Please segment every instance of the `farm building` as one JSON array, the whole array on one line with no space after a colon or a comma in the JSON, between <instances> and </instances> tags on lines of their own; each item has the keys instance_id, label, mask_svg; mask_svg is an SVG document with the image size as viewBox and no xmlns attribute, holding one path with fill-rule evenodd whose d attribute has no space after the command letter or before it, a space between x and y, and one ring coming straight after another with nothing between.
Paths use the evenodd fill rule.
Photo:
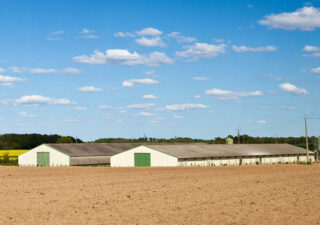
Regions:
<instances>
[{"instance_id":1,"label":"farm building","mask_svg":"<svg viewBox=\"0 0 320 225\"><path fill-rule=\"evenodd\" d=\"M63 166L94 165L109 164L113 167L155 166L211 166L228 165L259 164L290 163L300 161L306 161L306 151L305 149L286 144L211 144L148 144L144 145L136 143L114 143L110 144L104 143L87 143L83 144L44 144L18 156L18 162L20 166ZM314 161L314 153L310 151L309 160Z\"/></svg>"},{"instance_id":2,"label":"farm building","mask_svg":"<svg viewBox=\"0 0 320 225\"><path fill-rule=\"evenodd\" d=\"M97 143L85 143L81 144L44 144L37 147L18 156L18 164L21 166L66 166L89 165L95 165L110 164L110 156L138 146L140 144L122 143L113 144Z\"/></svg>"},{"instance_id":3,"label":"farm building","mask_svg":"<svg viewBox=\"0 0 320 225\"><path fill-rule=\"evenodd\" d=\"M162 145L146 145L137 147L111 156L110 161L110 166L115 167L152 166L208 166L231 165L254 164L265 164L288 163L292 163L300 161L306 162L306 150L302 148L297 147L287 144L240 144L236 145L230 144L176 144L170 145L164 144ZM309 150L309 160L314 161L314 153Z\"/></svg>"}]
</instances>

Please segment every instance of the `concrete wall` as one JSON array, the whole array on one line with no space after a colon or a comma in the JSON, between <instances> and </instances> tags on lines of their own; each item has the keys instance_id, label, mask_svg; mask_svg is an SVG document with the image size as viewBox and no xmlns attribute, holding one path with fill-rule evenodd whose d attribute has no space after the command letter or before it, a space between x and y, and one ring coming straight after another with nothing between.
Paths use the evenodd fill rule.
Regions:
<instances>
[{"instance_id":1,"label":"concrete wall","mask_svg":"<svg viewBox=\"0 0 320 225\"><path fill-rule=\"evenodd\" d=\"M177 166L178 164L178 160L176 157L172 156L166 154L152 149L144 146L140 146L127 151L126 151L110 157L110 166L113 167L134 167L134 153L150 153L151 166L156 166L154 167L161 166Z\"/></svg>"},{"instance_id":2,"label":"concrete wall","mask_svg":"<svg viewBox=\"0 0 320 225\"><path fill-rule=\"evenodd\" d=\"M70 158L69 156L54 149L48 146L44 145L41 145L29 151L18 156L18 162L19 166L37 166L37 152L49 152L50 156L50 166L69 166L70 164Z\"/></svg>"}]
</instances>

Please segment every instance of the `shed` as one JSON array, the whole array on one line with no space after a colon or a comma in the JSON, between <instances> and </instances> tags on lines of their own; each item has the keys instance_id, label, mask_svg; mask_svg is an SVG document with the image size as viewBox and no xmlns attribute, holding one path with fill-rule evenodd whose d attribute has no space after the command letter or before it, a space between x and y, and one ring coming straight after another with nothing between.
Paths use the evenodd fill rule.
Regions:
<instances>
[{"instance_id":1,"label":"shed","mask_svg":"<svg viewBox=\"0 0 320 225\"><path fill-rule=\"evenodd\" d=\"M23 154L19 155L18 160L18 164L21 166L66 166L89 165L95 165L110 164L110 156L138 146L140 144L130 143L82 143L80 144L43 144Z\"/></svg>"}]
</instances>

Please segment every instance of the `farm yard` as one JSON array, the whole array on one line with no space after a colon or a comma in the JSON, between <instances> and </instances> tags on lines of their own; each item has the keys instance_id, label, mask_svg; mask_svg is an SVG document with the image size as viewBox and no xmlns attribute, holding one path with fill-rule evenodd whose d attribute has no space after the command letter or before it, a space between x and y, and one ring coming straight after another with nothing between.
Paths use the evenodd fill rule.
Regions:
<instances>
[{"instance_id":1,"label":"farm yard","mask_svg":"<svg viewBox=\"0 0 320 225\"><path fill-rule=\"evenodd\" d=\"M270 165L221 167L133 168L81 167L59 167L55 168L45 167L38 168L28 167L0 167L0 178L2 182L0 189L0 224L169 224L294 224L320 224L320 164L306 165L288 164L290 165Z\"/></svg>"}]
</instances>

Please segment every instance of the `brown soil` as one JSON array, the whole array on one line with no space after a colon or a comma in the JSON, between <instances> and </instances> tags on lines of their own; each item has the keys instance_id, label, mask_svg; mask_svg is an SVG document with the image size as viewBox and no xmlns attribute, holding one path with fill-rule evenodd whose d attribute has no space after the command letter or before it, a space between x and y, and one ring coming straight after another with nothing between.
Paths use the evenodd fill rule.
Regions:
<instances>
[{"instance_id":1,"label":"brown soil","mask_svg":"<svg viewBox=\"0 0 320 225\"><path fill-rule=\"evenodd\" d=\"M257 166L221 167L174 168L130 168L80 167L50 168L34 168L0 167L0 224L55 224L59 225L84 224L188 224L256 224L260 225L285 224L320 224L320 163L311 166L303 165L279 165Z\"/></svg>"}]
</instances>

